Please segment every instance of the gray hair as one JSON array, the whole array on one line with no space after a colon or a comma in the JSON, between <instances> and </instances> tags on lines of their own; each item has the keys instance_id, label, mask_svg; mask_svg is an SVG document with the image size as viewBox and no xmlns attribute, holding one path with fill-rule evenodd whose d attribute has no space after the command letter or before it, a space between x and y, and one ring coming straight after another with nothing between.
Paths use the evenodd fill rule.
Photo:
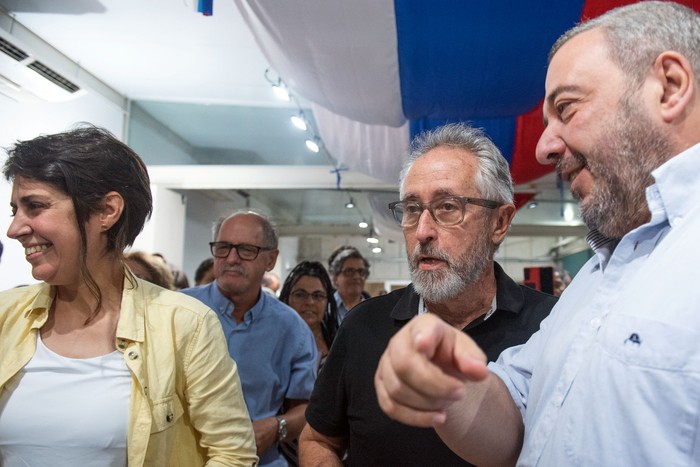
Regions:
<instances>
[{"instance_id":1,"label":"gray hair","mask_svg":"<svg viewBox=\"0 0 700 467\"><path fill-rule=\"evenodd\" d=\"M513 203L514 190L508 163L494 143L484 134L483 130L471 127L463 123L453 123L423 133L415 137L411 143L410 154L400 174L400 189L402 198L404 191L404 180L416 160L435 148L447 146L447 147L463 149L477 158L479 169L474 180L481 197L502 203Z\"/></svg>"},{"instance_id":2,"label":"gray hair","mask_svg":"<svg viewBox=\"0 0 700 467\"><path fill-rule=\"evenodd\" d=\"M550 62L558 50L573 37L599 27L605 36L609 49L610 58L631 80L631 89L640 87L650 67L658 56L665 51L674 51L683 55L690 62L692 69L697 70L700 65L700 15L693 10L677 3L658 1L647 1L633 4L613 9L600 16L582 23L563 34L554 44L549 55ZM700 85L700 73L696 73L696 82Z\"/></svg>"},{"instance_id":3,"label":"gray hair","mask_svg":"<svg viewBox=\"0 0 700 467\"><path fill-rule=\"evenodd\" d=\"M350 247L340 251L331 262L329 271L332 277L340 275L345 261L350 258L354 258L363 260L362 261L369 274L370 267L369 263L356 248Z\"/></svg>"},{"instance_id":4,"label":"gray hair","mask_svg":"<svg viewBox=\"0 0 700 467\"><path fill-rule=\"evenodd\" d=\"M277 249L279 240L278 232L274 223L270 218L263 214L252 210L238 210L221 217L213 224L213 240L216 241L220 230L223 223L228 219L235 216L244 214L258 216L263 232L263 247L268 248Z\"/></svg>"}]
</instances>

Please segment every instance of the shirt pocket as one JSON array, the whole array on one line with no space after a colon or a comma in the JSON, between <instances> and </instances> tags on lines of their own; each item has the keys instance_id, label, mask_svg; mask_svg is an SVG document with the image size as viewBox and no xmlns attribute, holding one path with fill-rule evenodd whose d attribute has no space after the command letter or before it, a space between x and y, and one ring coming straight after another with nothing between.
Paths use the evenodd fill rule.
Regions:
<instances>
[{"instance_id":1,"label":"shirt pocket","mask_svg":"<svg viewBox=\"0 0 700 467\"><path fill-rule=\"evenodd\" d=\"M604 322L598 336L598 342L607 357L612 358L630 367L663 370L669 371L696 372L700 371L700 333L691 327L673 324L666 322L621 315L610 315Z\"/></svg>"},{"instance_id":2,"label":"shirt pocket","mask_svg":"<svg viewBox=\"0 0 700 467\"><path fill-rule=\"evenodd\" d=\"M164 399L153 401L152 410L152 418L151 433L159 433L175 426L178 420L183 416L184 412L180 399L175 396L171 396Z\"/></svg>"},{"instance_id":3,"label":"shirt pocket","mask_svg":"<svg viewBox=\"0 0 700 467\"><path fill-rule=\"evenodd\" d=\"M589 349L573 382L562 409L560 421L564 424L566 451L570 465L619 465L622 455L626 465L683 465L689 463L695 436L700 400L700 332L688 326L626 315L612 315L603 320L593 344Z\"/></svg>"}]
</instances>

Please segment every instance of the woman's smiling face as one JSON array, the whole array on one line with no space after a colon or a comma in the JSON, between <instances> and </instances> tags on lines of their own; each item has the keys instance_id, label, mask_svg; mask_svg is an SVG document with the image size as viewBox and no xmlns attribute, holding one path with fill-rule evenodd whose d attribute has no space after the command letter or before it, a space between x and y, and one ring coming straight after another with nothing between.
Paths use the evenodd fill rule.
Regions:
<instances>
[{"instance_id":1,"label":"woman's smiling face","mask_svg":"<svg viewBox=\"0 0 700 467\"><path fill-rule=\"evenodd\" d=\"M11 199L13 219L7 233L8 237L19 241L24 248L27 261L31 264L33 278L53 285L75 285L79 283L81 274L80 259L80 249L81 241L72 200L67 194L49 184L19 177L13 183ZM88 236L88 250L99 234L99 226L95 225L94 218L85 225Z\"/></svg>"}]
</instances>

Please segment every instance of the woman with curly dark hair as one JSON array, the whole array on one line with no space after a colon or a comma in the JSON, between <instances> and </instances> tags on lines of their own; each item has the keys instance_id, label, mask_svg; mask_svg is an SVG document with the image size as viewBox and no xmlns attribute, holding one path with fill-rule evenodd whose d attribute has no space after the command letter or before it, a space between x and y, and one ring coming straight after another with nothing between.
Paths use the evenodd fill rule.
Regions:
<instances>
[{"instance_id":1,"label":"woman with curly dark hair","mask_svg":"<svg viewBox=\"0 0 700 467\"><path fill-rule=\"evenodd\" d=\"M279 299L297 311L307 324L313 333L320 357L319 367L324 362L336 333L337 329L337 309L333 294L334 290L329 276L323 265L316 261L303 261L292 269L284 283Z\"/></svg>"}]
</instances>

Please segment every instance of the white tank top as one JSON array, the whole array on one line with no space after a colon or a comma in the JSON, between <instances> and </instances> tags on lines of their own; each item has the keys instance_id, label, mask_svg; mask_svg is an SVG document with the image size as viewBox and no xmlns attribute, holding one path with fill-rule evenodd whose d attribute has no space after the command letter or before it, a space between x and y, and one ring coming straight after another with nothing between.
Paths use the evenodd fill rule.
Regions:
<instances>
[{"instance_id":1,"label":"white tank top","mask_svg":"<svg viewBox=\"0 0 700 467\"><path fill-rule=\"evenodd\" d=\"M80 359L63 357L48 349L38 336L36 353L27 365L6 386L0 394L0 465L4 467L123 467L127 465L127 434L131 387L131 376L121 353L117 351L99 357Z\"/></svg>"}]
</instances>

